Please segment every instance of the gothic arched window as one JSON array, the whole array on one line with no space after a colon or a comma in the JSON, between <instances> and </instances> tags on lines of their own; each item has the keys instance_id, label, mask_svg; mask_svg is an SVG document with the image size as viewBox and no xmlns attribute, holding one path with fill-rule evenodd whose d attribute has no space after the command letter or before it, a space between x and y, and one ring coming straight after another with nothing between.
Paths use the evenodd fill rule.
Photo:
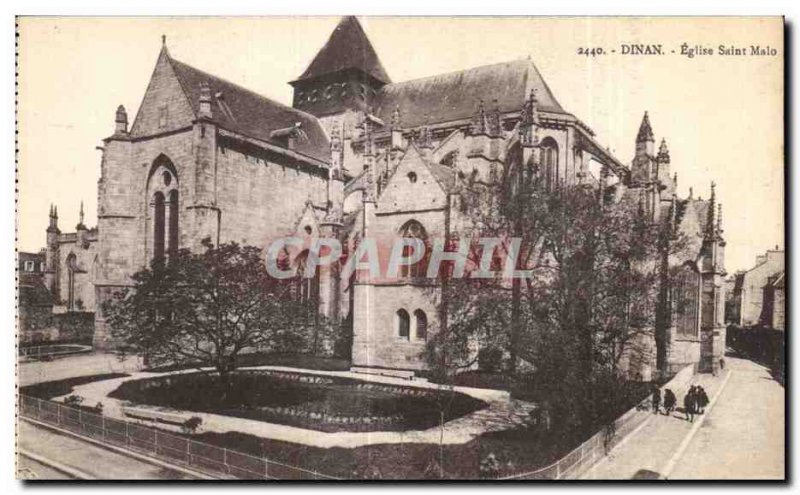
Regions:
<instances>
[{"instance_id":1,"label":"gothic arched window","mask_svg":"<svg viewBox=\"0 0 800 495\"><path fill-rule=\"evenodd\" d=\"M543 180L545 187L549 190L553 190L557 187L559 179L558 174L558 146L554 139L548 137L543 140L540 146L540 160L542 172L544 175Z\"/></svg>"},{"instance_id":2,"label":"gothic arched window","mask_svg":"<svg viewBox=\"0 0 800 495\"><path fill-rule=\"evenodd\" d=\"M408 312L404 309L399 309L396 313L396 321L397 335L402 339L408 340L410 336L410 318Z\"/></svg>"},{"instance_id":3,"label":"gothic arched window","mask_svg":"<svg viewBox=\"0 0 800 495\"><path fill-rule=\"evenodd\" d=\"M151 260L162 260L167 256L171 256L178 251L180 241L179 232L180 205L179 188L179 183L176 169L171 160L162 154L157 157L152 164L147 183L147 197L148 201L147 218L148 244L147 251Z\"/></svg>"},{"instance_id":4,"label":"gothic arched window","mask_svg":"<svg viewBox=\"0 0 800 495\"><path fill-rule=\"evenodd\" d=\"M415 322L416 332L415 338L419 340L426 340L427 338L428 321L426 313L420 309L414 311Z\"/></svg>"},{"instance_id":5,"label":"gothic arched window","mask_svg":"<svg viewBox=\"0 0 800 495\"><path fill-rule=\"evenodd\" d=\"M296 256L294 264L297 268L295 278L294 294L297 301L308 305L315 308L317 307L319 302L320 282L320 276L318 267L311 275L309 263L309 253L307 249Z\"/></svg>"},{"instance_id":6,"label":"gothic arched window","mask_svg":"<svg viewBox=\"0 0 800 495\"><path fill-rule=\"evenodd\" d=\"M404 278L422 278L426 276L426 272L430 255L430 246L428 236L424 227L417 220L410 220L401 227L399 233L401 237L421 240L424 247L424 255L420 261L412 265L402 265L400 268L400 276ZM414 248L406 244L403 249L403 257L407 258L411 255Z\"/></svg>"},{"instance_id":7,"label":"gothic arched window","mask_svg":"<svg viewBox=\"0 0 800 495\"><path fill-rule=\"evenodd\" d=\"M75 281L75 275L78 270L76 256L74 253L70 253L66 258L66 262L68 273L68 294L67 309L72 312L76 306Z\"/></svg>"},{"instance_id":8,"label":"gothic arched window","mask_svg":"<svg viewBox=\"0 0 800 495\"><path fill-rule=\"evenodd\" d=\"M154 210L153 217L153 256L154 260L161 260L164 258L165 250L165 198L163 193L159 191L154 194L153 199L153 206Z\"/></svg>"}]
</instances>

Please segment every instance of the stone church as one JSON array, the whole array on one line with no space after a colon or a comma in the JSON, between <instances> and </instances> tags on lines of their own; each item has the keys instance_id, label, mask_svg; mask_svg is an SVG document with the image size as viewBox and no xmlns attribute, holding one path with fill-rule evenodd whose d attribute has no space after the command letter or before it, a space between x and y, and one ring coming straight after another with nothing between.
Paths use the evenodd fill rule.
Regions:
<instances>
[{"instance_id":1,"label":"stone church","mask_svg":"<svg viewBox=\"0 0 800 495\"><path fill-rule=\"evenodd\" d=\"M98 195L98 225L89 231L81 221L76 233L61 234L54 213L48 231L46 281L56 299L95 308L95 345L109 346L110 333L99 306L116 291L131 285L131 274L180 247L199 249L203 238L267 247L276 238L292 235L306 238L335 237L351 250L360 238L414 237L425 241L446 238L467 221L458 207L463 186L468 180L491 184L504 169L535 154L549 185L584 183L608 189L615 200L643 202L654 222L675 222L692 240L688 257L669 260L680 272L680 285L670 292L669 363L673 368L690 363L713 367L724 348L723 305L723 253L725 245L715 199L677 198L666 141L657 149L647 113L635 139L634 158L629 166L611 154L585 123L562 107L531 59L515 60L402 82L392 82L356 17L344 17L301 76L290 83L294 89L292 108L173 59L163 45L138 112L131 124L125 108L117 108L115 133L104 140ZM390 280L374 280L360 272L346 281L334 266L302 280L298 295L318 305L320 313L352 325L352 365L417 371L424 368L421 351L438 326L436 297L411 267ZM290 262L303 273L308 252L293 253ZM652 362L645 362L642 375L648 377Z\"/></svg>"}]
</instances>

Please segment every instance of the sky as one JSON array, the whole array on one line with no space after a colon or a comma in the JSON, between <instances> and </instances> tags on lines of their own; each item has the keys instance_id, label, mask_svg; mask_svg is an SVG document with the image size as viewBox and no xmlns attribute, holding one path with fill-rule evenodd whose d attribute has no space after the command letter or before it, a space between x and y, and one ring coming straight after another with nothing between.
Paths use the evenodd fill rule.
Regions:
<instances>
[{"instance_id":1,"label":"sky","mask_svg":"<svg viewBox=\"0 0 800 495\"><path fill-rule=\"evenodd\" d=\"M635 137L644 111L648 111L657 142L666 137L673 171L678 173L679 195L708 196L712 179L716 183L717 198L723 205L727 271L751 268L758 253L784 246L783 27L782 18L617 18L361 17L362 24L392 81L400 81L531 56L560 104L592 128L599 142L608 146L623 163L631 163ZM289 82L301 74L337 24L338 17L117 18L30 17L19 19L18 78L18 249L35 252L44 246L50 203L57 204L61 231L73 231L83 200L87 226L95 226L101 140L113 133L116 106L125 105L132 123L160 51L162 33L172 57L286 104L292 104ZM719 45L749 48L752 44L776 49L776 56L717 56ZM662 44L664 55L621 55L623 43ZM715 54L690 57L680 55L682 44L712 48ZM578 55L581 48L604 48L604 55Z\"/></svg>"}]
</instances>

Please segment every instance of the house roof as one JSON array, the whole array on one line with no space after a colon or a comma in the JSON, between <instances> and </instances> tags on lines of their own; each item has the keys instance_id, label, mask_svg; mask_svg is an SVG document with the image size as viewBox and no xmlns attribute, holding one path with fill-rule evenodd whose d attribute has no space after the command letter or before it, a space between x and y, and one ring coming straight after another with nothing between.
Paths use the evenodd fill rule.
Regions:
<instances>
[{"instance_id":1,"label":"house roof","mask_svg":"<svg viewBox=\"0 0 800 495\"><path fill-rule=\"evenodd\" d=\"M20 274L19 281L19 302L21 306L48 306L53 305L52 296L45 285L41 276L29 274Z\"/></svg>"},{"instance_id":2,"label":"house roof","mask_svg":"<svg viewBox=\"0 0 800 495\"><path fill-rule=\"evenodd\" d=\"M352 16L343 17L326 42L297 81L312 79L326 75L351 69L356 69L385 84L391 82L364 30L357 19Z\"/></svg>"},{"instance_id":3,"label":"house roof","mask_svg":"<svg viewBox=\"0 0 800 495\"><path fill-rule=\"evenodd\" d=\"M173 69L194 111L199 108L200 92L201 83L208 83L212 97L212 110L213 120L228 130L261 140L277 146L285 147L285 144L277 141L270 135L273 131L290 127L300 122L303 136L296 140L294 151L327 163L330 159L329 142L327 136L318 120L314 116L279 103L233 83L195 68L169 57Z\"/></svg>"},{"instance_id":4,"label":"house roof","mask_svg":"<svg viewBox=\"0 0 800 495\"><path fill-rule=\"evenodd\" d=\"M427 124L433 124L473 118L480 99L484 99L487 111L495 110L493 99L497 99L497 105L501 113L518 112L531 91L535 88L541 111L566 114L552 93L540 73L531 60L521 59L513 61L494 64L397 83L387 84L376 95L373 113L385 122L391 122L394 110L399 107L401 126L407 128Z\"/></svg>"}]
</instances>

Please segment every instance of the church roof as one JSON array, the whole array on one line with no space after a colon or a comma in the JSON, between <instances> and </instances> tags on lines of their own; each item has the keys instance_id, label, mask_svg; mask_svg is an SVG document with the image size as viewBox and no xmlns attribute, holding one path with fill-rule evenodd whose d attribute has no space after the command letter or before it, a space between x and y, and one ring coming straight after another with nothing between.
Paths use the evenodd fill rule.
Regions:
<instances>
[{"instance_id":1,"label":"church roof","mask_svg":"<svg viewBox=\"0 0 800 495\"><path fill-rule=\"evenodd\" d=\"M471 119L477 107L478 101L482 99L490 110L494 110L493 99L497 99L497 104L501 113L518 112L532 89L537 90L540 111L566 114L554 96L540 73L531 60L521 59L513 61L489 65L402 82L384 85L377 95L373 113L385 122L391 122L392 113L398 108L401 116L401 125L405 128L414 127L424 124L432 124Z\"/></svg>"},{"instance_id":2,"label":"church roof","mask_svg":"<svg viewBox=\"0 0 800 495\"><path fill-rule=\"evenodd\" d=\"M170 62L191 105L196 113L199 106L201 83L208 83L212 97L212 110L213 120L228 130L280 146L286 146L270 137L272 131L289 127L299 123L304 137L296 140L295 152L326 162L330 160L329 144L328 139L320 123L314 116L272 100L240 86L185 64L170 57Z\"/></svg>"},{"instance_id":3,"label":"church roof","mask_svg":"<svg viewBox=\"0 0 800 495\"><path fill-rule=\"evenodd\" d=\"M357 69L369 75L378 81L385 84L391 81L367 36L357 19L352 16L345 16L339 23L324 46L317 54L304 72L297 80L306 80L350 69Z\"/></svg>"}]
</instances>

